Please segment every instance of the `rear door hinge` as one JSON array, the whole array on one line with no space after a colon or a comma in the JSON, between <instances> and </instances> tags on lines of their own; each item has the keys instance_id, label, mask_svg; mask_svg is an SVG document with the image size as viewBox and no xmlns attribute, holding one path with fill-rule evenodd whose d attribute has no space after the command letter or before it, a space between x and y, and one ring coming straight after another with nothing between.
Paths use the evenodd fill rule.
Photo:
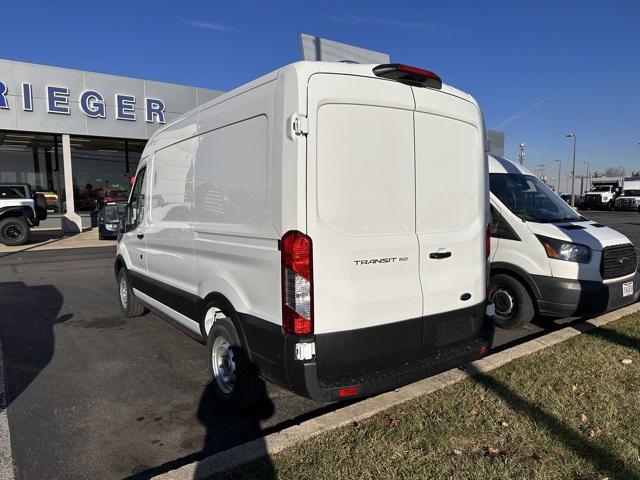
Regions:
<instances>
[{"instance_id":1,"label":"rear door hinge","mask_svg":"<svg viewBox=\"0 0 640 480\"><path fill-rule=\"evenodd\" d=\"M295 135L307 135L309 132L309 122L307 116L297 114L292 117L292 128Z\"/></svg>"}]
</instances>

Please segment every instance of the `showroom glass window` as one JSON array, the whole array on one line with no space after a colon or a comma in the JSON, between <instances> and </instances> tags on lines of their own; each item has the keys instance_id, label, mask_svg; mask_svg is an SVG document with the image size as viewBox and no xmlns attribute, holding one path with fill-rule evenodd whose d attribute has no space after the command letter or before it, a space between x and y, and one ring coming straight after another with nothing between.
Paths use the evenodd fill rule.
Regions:
<instances>
[{"instance_id":1,"label":"showroom glass window","mask_svg":"<svg viewBox=\"0 0 640 480\"><path fill-rule=\"evenodd\" d=\"M143 149L146 142L142 141L104 138L71 136L70 140L73 175L73 181L75 208L78 212L86 212L98 210L108 202L127 202L132 180Z\"/></svg>"},{"instance_id":2,"label":"showroom glass window","mask_svg":"<svg viewBox=\"0 0 640 480\"><path fill-rule=\"evenodd\" d=\"M7 131L0 131L0 183L26 183L30 185L33 193L39 192L44 194L46 200L47 208L50 213L60 213L64 211L64 183L62 153L59 136L54 135Z\"/></svg>"}]
</instances>

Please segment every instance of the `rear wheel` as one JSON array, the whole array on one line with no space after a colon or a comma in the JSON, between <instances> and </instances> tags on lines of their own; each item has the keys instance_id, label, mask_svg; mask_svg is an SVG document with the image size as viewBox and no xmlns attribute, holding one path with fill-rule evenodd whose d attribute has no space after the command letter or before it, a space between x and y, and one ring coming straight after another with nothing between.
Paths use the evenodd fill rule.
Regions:
<instances>
[{"instance_id":1,"label":"rear wheel","mask_svg":"<svg viewBox=\"0 0 640 480\"><path fill-rule=\"evenodd\" d=\"M17 246L26 244L29 240L30 232L29 226L25 219L18 217L9 217L0 221L0 243L10 246Z\"/></svg>"},{"instance_id":2,"label":"rear wheel","mask_svg":"<svg viewBox=\"0 0 640 480\"><path fill-rule=\"evenodd\" d=\"M142 315L145 311L145 309L136 299L130 284L127 272L125 268L121 268L118 274L117 280L118 286L118 297L122 313L127 317L134 317Z\"/></svg>"},{"instance_id":3,"label":"rear wheel","mask_svg":"<svg viewBox=\"0 0 640 480\"><path fill-rule=\"evenodd\" d=\"M504 329L511 329L530 322L535 315L535 311L532 300L528 292L521 282L510 276L505 274L497 274L491 278L489 293L489 298L495 306L495 325Z\"/></svg>"},{"instance_id":4,"label":"rear wheel","mask_svg":"<svg viewBox=\"0 0 640 480\"><path fill-rule=\"evenodd\" d=\"M208 345L209 369L213 391L217 399L228 407L245 407L252 406L263 400L260 394L260 382L245 352L242 347L237 333L232 321L226 316L215 321L208 335L207 343Z\"/></svg>"}]
</instances>

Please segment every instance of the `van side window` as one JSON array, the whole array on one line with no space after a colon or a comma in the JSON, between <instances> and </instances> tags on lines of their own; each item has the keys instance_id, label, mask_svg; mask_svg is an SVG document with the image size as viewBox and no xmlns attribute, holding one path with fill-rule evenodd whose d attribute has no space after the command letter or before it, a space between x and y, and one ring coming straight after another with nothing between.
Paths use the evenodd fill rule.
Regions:
<instances>
[{"instance_id":1,"label":"van side window","mask_svg":"<svg viewBox=\"0 0 640 480\"><path fill-rule=\"evenodd\" d=\"M520 241L521 239L509 225L501 214L491 204L490 208L491 214L490 233L491 237L496 238L507 239L511 240Z\"/></svg>"},{"instance_id":2,"label":"van side window","mask_svg":"<svg viewBox=\"0 0 640 480\"><path fill-rule=\"evenodd\" d=\"M198 154L200 159L195 162L195 176L197 180L194 185L195 208L194 215L196 222L224 224L229 225L247 225L265 209L267 186L267 169L269 145L268 120L264 114L205 133L199 137Z\"/></svg>"},{"instance_id":3,"label":"van side window","mask_svg":"<svg viewBox=\"0 0 640 480\"><path fill-rule=\"evenodd\" d=\"M189 222L193 220L193 176L194 154L198 147L200 138L191 138L174 144L155 153L153 171L151 178L151 189L150 218L155 222ZM206 157L206 163L214 159Z\"/></svg>"},{"instance_id":4,"label":"van side window","mask_svg":"<svg viewBox=\"0 0 640 480\"><path fill-rule=\"evenodd\" d=\"M129 229L134 229L137 227L144 217L145 187L145 177L146 169L142 169L137 175L129 203L131 208L129 222Z\"/></svg>"}]
</instances>

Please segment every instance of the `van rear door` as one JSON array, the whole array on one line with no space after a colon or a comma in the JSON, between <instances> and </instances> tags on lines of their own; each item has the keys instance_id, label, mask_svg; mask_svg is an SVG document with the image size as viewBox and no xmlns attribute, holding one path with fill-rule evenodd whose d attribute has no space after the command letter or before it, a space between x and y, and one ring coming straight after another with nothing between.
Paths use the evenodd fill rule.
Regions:
<instances>
[{"instance_id":1,"label":"van rear door","mask_svg":"<svg viewBox=\"0 0 640 480\"><path fill-rule=\"evenodd\" d=\"M341 332L418 318L422 315L422 294L419 277L418 244L415 229L415 188L413 122L414 99L410 87L399 83L372 78L332 74L315 74L310 78L308 86L308 104L309 132L307 139L307 232L313 241L314 317L314 334ZM416 333L405 332L419 349L421 344L422 326L415 322ZM377 339L388 347L393 343L391 339Z\"/></svg>"},{"instance_id":2,"label":"van rear door","mask_svg":"<svg viewBox=\"0 0 640 480\"><path fill-rule=\"evenodd\" d=\"M420 277L424 295L423 314L427 318L431 315L458 310L484 302L486 293L486 253L485 248L487 223L488 185L486 158L484 150L482 118L476 105L453 95L430 89L412 87L415 95L416 230L420 249ZM451 343L472 336L481 319L476 322L463 314L455 322L461 322L460 329L450 323L444 332L430 331L425 322L425 344ZM426 338L430 335L443 338Z\"/></svg>"}]
</instances>

